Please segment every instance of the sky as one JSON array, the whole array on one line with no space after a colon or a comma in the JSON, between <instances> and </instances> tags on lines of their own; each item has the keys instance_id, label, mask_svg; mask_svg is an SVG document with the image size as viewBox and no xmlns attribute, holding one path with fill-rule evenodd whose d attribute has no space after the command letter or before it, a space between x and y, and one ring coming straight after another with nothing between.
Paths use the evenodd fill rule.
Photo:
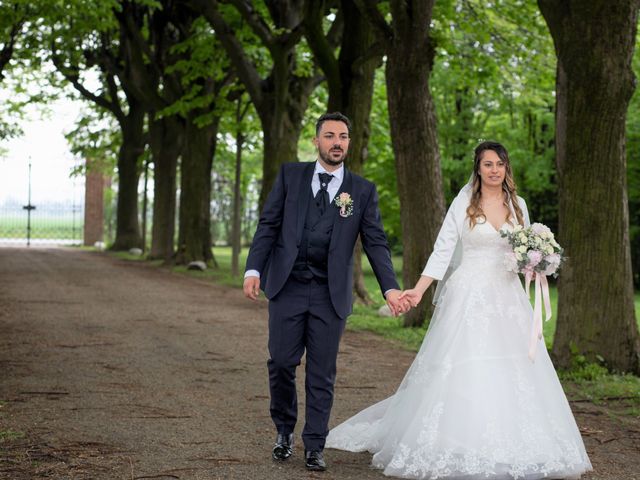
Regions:
<instances>
[{"instance_id":1,"label":"sky","mask_svg":"<svg viewBox=\"0 0 640 480\"><path fill-rule=\"evenodd\" d=\"M24 136L0 143L0 147L7 151L0 158L0 206L9 198L18 200L26 205L28 196L28 167L30 160L32 165L32 204L47 202L64 202L71 201L82 202L84 193L84 181L83 177L70 178L70 172L78 161L71 153L64 134L73 129L75 120L80 114L82 103L62 98L48 105L49 112L43 119L42 106L29 105L25 120L19 123L24 131Z\"/></svg>"}]
</instances>

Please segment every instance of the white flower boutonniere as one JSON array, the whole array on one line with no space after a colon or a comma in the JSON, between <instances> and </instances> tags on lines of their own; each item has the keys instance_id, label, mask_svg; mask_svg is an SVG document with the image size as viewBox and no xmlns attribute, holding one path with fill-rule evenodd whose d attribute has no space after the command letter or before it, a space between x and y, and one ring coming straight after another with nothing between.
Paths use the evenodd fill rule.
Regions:
<instances>
[{"instance_id":1,"label":"white flower boutonniere","mask_svg":"<svg viewBox=\"0 0 640 480\"><path fill-rule=\"evenodd\" d=\"M349 193L343 192L334 199L336 206L340 208L340 213L339 211L340 216L345 217L345 218L353 214L353 207L354 203Z\"/></svg>"}]
</instances>

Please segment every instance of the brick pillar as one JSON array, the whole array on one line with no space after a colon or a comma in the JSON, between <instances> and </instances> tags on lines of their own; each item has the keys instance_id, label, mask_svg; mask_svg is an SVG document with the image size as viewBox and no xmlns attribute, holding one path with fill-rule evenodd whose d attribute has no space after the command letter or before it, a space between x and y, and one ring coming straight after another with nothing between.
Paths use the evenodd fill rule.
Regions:
<instances>
[{"instance_id":1,"label":"brick pillar","mask_svg":"<svg viewBox=\"0 0 640 480\"><path fill-rule=\"evenodd\" d=\"M103 173L97 169L93 170L89 169L86 174L85 187L84 231L84 246L92 246L97 242L102 242L104 237L104 196L105 177Z\"/></svg>"}]
</instances>

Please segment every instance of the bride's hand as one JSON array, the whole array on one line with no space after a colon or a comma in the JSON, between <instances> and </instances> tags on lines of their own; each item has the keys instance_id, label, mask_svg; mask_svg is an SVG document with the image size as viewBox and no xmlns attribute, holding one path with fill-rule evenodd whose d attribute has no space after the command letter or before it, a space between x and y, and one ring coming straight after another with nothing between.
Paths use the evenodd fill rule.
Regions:
<instances>
[{"instance_id":1,"label":"bride's hand","mask_svg":"<svg viewBox=\"0 0 640 480\"><path fill-rule=\"evenodd\" d=\"M399 297L399 301L404 299L408 301L412 307L416 307L420 303L423 293L419 289L412 289L404 290Z\"/></svg>"}]
</instances>

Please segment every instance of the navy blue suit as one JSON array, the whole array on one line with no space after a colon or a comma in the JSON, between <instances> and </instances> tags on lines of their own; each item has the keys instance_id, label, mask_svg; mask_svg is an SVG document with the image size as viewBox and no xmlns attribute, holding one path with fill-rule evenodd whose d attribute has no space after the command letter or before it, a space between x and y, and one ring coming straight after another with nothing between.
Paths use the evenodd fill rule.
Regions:
<instances>
[{"instance_id":1,"label":"navy blue suit","mask_svg":"<svg viewBox=\"0 0 640 480\"><path fill-rule=\"evenodd\" d=\"M335 379L335 368L339 342L347 316L352 312L353 253L356 240L360 234L363 246L383 293L391 289L399 289L393 270L389 248L381 222L375 185L345 168L343 181L336 196L343 192L348 193L354 202L351 216L341 217L334 203L330 205L323 222L329 235L326 274L327 278L302 281L291 271L299 264L301 244L305 245L308 223L312 206L311 184L315 163L288 163L283 165L264 206L246 263L246 270L257 270L261 275L261 287L269 301L269 367L271 398L271 415L279 433L292 433L297 419L297 401L295 387L295 371L306 349L306 423L302 436L307 450L323 449L327 433Z\"/></svg>"}]
</instances>

